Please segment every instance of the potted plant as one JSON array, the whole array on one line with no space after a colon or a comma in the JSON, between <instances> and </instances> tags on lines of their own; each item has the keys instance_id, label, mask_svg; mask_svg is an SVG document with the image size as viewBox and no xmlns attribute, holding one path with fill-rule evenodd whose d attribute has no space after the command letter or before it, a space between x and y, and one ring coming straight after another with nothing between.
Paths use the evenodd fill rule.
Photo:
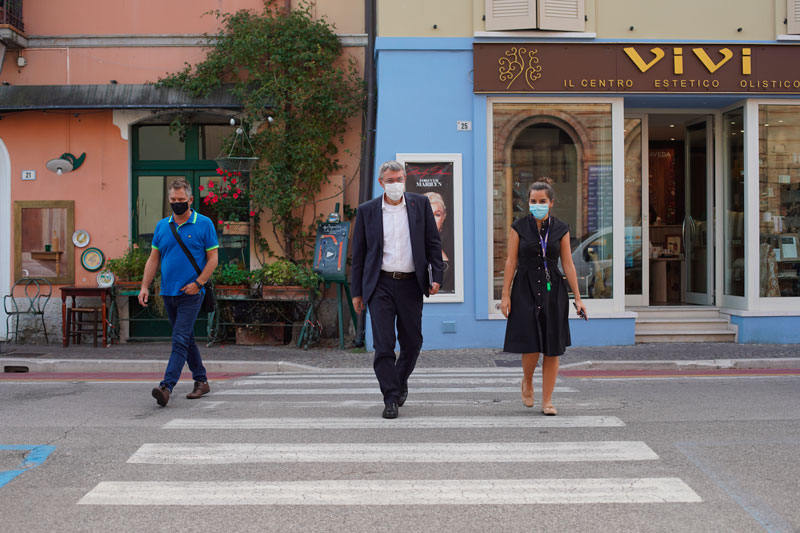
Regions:
<instances>
[{"instance_id":1,"label":"potted plant","mask_svg":"<svg viewBox=\"0 0 800 533\"><path fill-rule=\"evenodd\" d=\"M132 242L120 258L109 259L104 267L114 275L114 283L118 296L131 296L138 295L143 277L146 263L151 253L151 248L147 243L143 242L137 244ZM165 316L165 310L163 300L160 296L160 269L156 274L151 289L151 302L156 316Z\"/></svg>"},{"instance_id":2,"label":"potted plant","mask_svg":"<svg viewBox=\"0 0 800 533\"><path fill-rule=\"evenodd\" d=\"M150 255L150 247L143 243L139 244L132 243L124 253L118 258L109 259L106 264L106 269L112 272L115 278L115 285L122 290L138 290L142 282L146 262Z\"/></svg>"},{"instance_id":3,"label":"potted plant","mask_svg":"<svg viewBox=\"0 0 800 533\"><path fill-rule=\"evenodd\" d=\"M320 278L308 267L298 265L286 259L279 259L272 263L264 265L258 270L253 272L253 280L260 284L263 299L269 300L292 301L310 300L312 293L318 289Z\"/></svg>"},{"instance_id":4,"label":"potted plant","mask_svg":"<svg viewBox=\"0 0 800 533\"><path fill-rule=\"evenodd\" d=\"M200 185L199 190L206 193L203 203L214 208L217 216L217 222L221 227L223 234L240 235L249 235L249 221L256 213L250 209L249 191L248 184L242 172L226 170L218 167L217 172L219 176L218 180L210 179L205 186Z\"/></svg>"},{"instance_id":5,"label":"potted plant","mask_svg":"<svg viewBox=\"0 0 800 533\"><path fill-rule=\"evenodd\" d=\"M251 272L244 270L237 264L231 263L218 266L212 277L215 290L219 296L239 298L246 298L250 293Z\"/></svg>"}]
</instances>

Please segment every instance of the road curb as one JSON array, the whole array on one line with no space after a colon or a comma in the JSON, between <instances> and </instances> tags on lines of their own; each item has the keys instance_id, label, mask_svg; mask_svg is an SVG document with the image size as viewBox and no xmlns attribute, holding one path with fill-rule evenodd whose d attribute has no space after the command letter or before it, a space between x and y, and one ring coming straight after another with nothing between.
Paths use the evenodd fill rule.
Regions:
<instances>
[{"instance_id":1,"label":"road curb","mask_svg":"<svg viewBox=\"0 0 800 533\"><path fill-rule=\"evenodd\" d=\"M692 370L741 369L793 369L800 368L800 358L765 358L757 359L726 359L692 360L631 361L587 361L562 365L559 367L564 370Z\"/></svg>"},{"instance_id":2,"label":"road curb","mask_svg":"<svg viewBox=\"0 0 800 533\"><path fill-rule=\"evenodd\" d=\"M8 358L4 357L0 361L3 372L20 371L19 368L27 368L27 372L48 372L52 373L67 372L164 372L167 360L122 360L100 359L58 359ZM245 373L274 372L299 372L320 371L317 367L282 361L216 361L212 360L202 362L208 372L241 372Z\"/></svg>"}]
</instances>

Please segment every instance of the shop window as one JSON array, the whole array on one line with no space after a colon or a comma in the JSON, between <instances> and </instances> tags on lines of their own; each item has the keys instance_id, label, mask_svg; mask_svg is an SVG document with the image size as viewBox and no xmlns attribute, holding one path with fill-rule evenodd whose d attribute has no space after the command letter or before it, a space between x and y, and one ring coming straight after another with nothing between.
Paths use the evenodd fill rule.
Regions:
<instances>
[{"instance_id":1,"label":"shop window","mask_svg":"<svg viewBox=\"0 0 800 533\"><path fill-rule=\"evenodd\" d=\"M485 26L487 31L534 29L554 31L585 31L585 0L485 0Z\"/></svg>"},{"instance_id":2,"label":"shop window","mask_svg":"<svg viewBox=\"0 0 800 533\"><path fill-rule=\"evenodd\" d=\"M760 295L764 297L800 297L800 106L762 105L759 109L759 221Z\"/></svg>"},{"instance_id":3,"label":"shop window","mask_svg":"<svg viewBox=\"0 0 800 533\"><path fill-rule=\"evenodd\" d=\"M205 160L211 160L215 159L223 152L224 142L234 131L234 127L227 125L202 125L199 129L199 149L200 159Z\"/></svg>"},{"instance_id":4,"label":"shop window","mask_svg":"<svg viewBox=\"0 0 800 533\"><path fill-rule=\"evenodd\" d=\"M583 298L612 298L612 172L611 149L611 106L606 104L512 104L498 103L493 106L493 201L492 205L493 241L490 245L493 261L492 293L496 304L501 299L505 256L511 223L518 218L529 216L527 192L529 185L544 175L553 179L556 196L553 215L569 224L572 254L578 276L579 289Z\"/></svg>"},{"instance_id":5,"label":"shop window","mask_svg":"<svg viewBox=\"0 0 800 533\"><path fill-rule=\"evenodd\" d=\"M177 133L170 133L168 125L153 125L151 126L141 126L136 129L138 137L138 150L137 159L142 160L185 160L185 144Z\"/></svg>"}]
</instances>

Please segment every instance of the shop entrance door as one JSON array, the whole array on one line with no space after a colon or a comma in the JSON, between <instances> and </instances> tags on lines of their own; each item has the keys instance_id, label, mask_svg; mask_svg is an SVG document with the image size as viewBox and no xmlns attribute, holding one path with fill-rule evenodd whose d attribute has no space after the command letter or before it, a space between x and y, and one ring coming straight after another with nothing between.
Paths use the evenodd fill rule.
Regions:
<instances>
[{"instance_id":1,"label":"shop entrance door","mask_svg":"<svg viewBox=\"0 0 800 533\"><path fill-rule=\"evenodd\" d=\"M713 116L707 116L685 124L685 213L682 226L683 247L685 252L684 268L685 276L684 299L686 303L702 305L714 305L713 278L713 194L714 189L713 142Z\"/></svg>"},{"instance_id":2,"label":"shop entrance door","mask_svg":"<svg viewBox=\"0 0 800 533\"><path fill-rule=\"evenodd\" d=\"M624 195L625 247L625 306L647 306L649 299L649 263L648 259L649 225L648 200L649 194L647 149L649 140L648 119L647 114L626 114L624 127L625 163Z\"/></svg>"}]
</instances>

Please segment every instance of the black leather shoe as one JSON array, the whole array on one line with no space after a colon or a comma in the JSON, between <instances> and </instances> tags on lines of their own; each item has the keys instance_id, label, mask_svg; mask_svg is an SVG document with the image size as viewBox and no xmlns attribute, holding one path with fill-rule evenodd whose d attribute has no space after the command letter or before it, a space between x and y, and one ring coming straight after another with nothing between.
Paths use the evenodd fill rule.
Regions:
<instances>
[{"instance_id":1,"label":"black leather shoe","mask_svg":"<svg viewBox=\"0 0 800 533\"><path fill-rule=\"evenodd\" d=\"M398 406L403 406L407 399L408 395L408 390L407 386L402 389L399 397L397 402Z\"/></svg>"},{"instance_id":2,"label":"black leather shoe","mask_svg":"<svg viewBox=\"0 0 800 533\"><path fill-rule=\"evenodd\" d=\"M382 417L388 419L393 419L399 417L399 409L397 403L391 403L386 405L384 411L383 409Z\"/></svg>"}]
</instances>

